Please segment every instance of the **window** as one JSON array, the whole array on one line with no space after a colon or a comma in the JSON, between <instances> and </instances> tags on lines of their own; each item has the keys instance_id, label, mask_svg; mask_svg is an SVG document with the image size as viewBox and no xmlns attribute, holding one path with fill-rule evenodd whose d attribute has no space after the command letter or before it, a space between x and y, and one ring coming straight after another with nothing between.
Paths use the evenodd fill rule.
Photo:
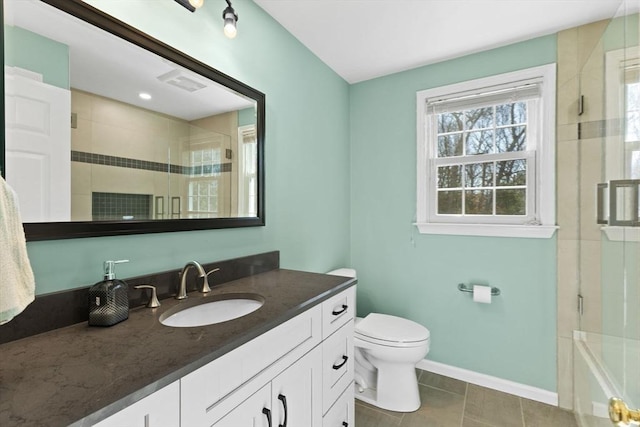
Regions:
<instances>
[{"instance_id":1,"label":"window","mask_svg":"<svg viewBox=\"0 0 640 427\"><path fill-rule=\"evenodd\" d=\"M640 179L640 57L637 47L608 51L605 57L605 111L607 123L607 131L603 137L604 143L603 163L604 181ZM607 238L612 241L640 241L640 231L637 227L604 225L602 229L606 234ZM609 217L609 203L605 202L603 208L605 217ZM624 196L617 201L624 200Z\"/></svg>"},{"instance_id":2,"label":"window","mask_svg":"<svg viewBox=\"0 0 640 427\"><path fill-rule=\"evenodd\" d=\"M528 237L550 237L555 230L554 178L555 114L555 64L423 91L417 93L418 111L418 227L422 233Z\"/></svg>"},{"instance_id":3,"label":"window","mask_svg":"<svg viewBox=\"0 0 640 427\"><path fill-rule=\"evenodd\" d=\"M245 216L250 217L257 216L257 146L256 129L255 125L247 125L238 128L239 154L239 183L238 188L239 192L238 199L239 206L238 211L238 215L242 217Z\"/></svg>"},{"instance_id":4,"label":"window","mask_svg":"<svg viewBox=\"0 0 640 427\"><path fill-rule=\"evenodd\" d=\"M219 187L219 179L221 171L221 152L220 148L208 148L204 149L194 150L190 152L190 158L191 172L188 184L188 204L189 218L208 218L217 216L219 212L218 199Z\"/></svg>"}]
</instances>

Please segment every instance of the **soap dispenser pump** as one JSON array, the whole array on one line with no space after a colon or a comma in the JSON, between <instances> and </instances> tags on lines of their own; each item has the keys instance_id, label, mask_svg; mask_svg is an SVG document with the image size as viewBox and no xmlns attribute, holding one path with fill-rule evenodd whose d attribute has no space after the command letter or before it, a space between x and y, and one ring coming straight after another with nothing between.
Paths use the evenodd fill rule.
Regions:
<instances>
[{"instance_id":1,"label":"soap dispenser pump","mask_svg":"<svg viewBox=\"0 0 640 427\"><path fill-rule=\"evenodd\" d=\"M104 262L104 280L93 285L89 290L89 325L100 326L111 326L128 319L129 313L128 286L124 281L116 279L115 274L115 264L128 262L128 260L123 260L113 261L109 260Z\"/></svg>"}]
</instances>

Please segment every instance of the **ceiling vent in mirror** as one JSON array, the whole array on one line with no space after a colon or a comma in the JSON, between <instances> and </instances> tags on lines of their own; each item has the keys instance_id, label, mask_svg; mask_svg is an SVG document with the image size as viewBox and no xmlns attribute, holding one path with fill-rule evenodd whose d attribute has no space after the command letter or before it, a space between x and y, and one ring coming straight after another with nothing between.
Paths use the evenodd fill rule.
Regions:
<instances>
[{"instance_id":1,"label":"ceiling vent in mirror","mask_svg":"<svg viewBox=\"0 0 640 427\"><path fill-rule=\"evenodd\" d=\"M208 86L192 77L185 74L183 70L175 69L171 71L161 75L156 78L161 81L166 83L177 87L183 90L190 92L194 92L201 89L202 89Z\"/></svg>"}]
</instances>

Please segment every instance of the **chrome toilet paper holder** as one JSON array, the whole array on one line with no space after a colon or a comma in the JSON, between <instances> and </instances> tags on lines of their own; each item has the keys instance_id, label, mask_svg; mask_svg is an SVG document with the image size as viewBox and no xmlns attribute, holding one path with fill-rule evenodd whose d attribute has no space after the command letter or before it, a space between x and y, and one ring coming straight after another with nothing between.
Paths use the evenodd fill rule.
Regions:
<instances>
[{"instance_id":1,"label":"chrome toilet paper holder","mask_svg":"<svg viewBox=\"0 0 640 427\"><path fill-rule=\"evenodd\" d=\"M463 292L473 293L473 286L470 288L465 285L466 284L460 283L458 285L458 290L462 292ZM491 295L494 296L499 296L501 293L500 289L496 287L491 287Z\"/></svg>"}]
</instances>

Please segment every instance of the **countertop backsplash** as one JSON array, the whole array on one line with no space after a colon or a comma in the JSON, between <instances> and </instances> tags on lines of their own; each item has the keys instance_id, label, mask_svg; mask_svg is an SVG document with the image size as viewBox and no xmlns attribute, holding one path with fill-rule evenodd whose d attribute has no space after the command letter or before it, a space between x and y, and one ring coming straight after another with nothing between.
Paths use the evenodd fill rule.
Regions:
<instances>
[{"instance_id":1,"label":"countertop backsplash","mask_svg":"<svg viewBox=\"0 0 640 427\"><path fill-rule=\"evenodd\" d=\"M74 324L88 321L88 289L94 283L89 283L86 287L37 296L34 302L29 305L23 312L8 323L0 326L0 344L9 342ZM209 276L209 283L212 288L220 284L252 275L274 270L279 268L279 251L273 251L264 253L220 261L205 263L200 260L204 269L208 272L216 268L221 269ZM158 299L162 300L175 296L180 282L179 275L181 268L178 269L123 279L129 286L129 304L132 309L146 304L150 295L148 290L136 290L134 286L144 284L156 286ZM190 269L188 280L188 291L194 290L197 277L194 269ZM100 280L100 275L96 274L96 282ZM185 258L184 263L190 261Z\"/></svg>"}]
</instances>

